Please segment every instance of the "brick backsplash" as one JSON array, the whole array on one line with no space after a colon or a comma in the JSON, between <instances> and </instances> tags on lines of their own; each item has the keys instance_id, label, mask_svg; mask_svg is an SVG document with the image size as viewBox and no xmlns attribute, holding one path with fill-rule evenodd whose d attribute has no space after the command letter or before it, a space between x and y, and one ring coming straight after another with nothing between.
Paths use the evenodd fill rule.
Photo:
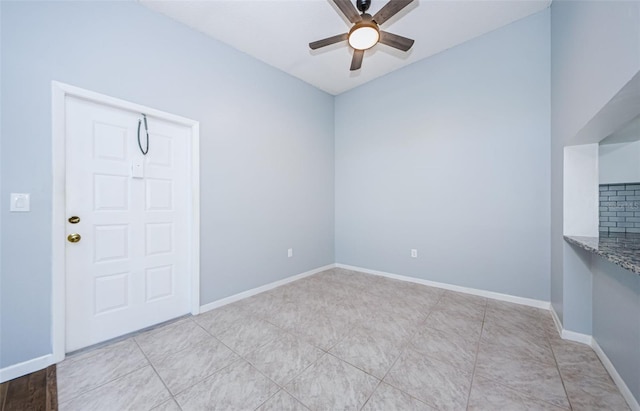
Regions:
<instances>
[{"instance_id":1,"label":"brick backsplash","mask_svg":"<svg viewBox=\"0 0 640 411\"><path fill-rule=\"evenodd\" d=\"M599 231L607 233L640 233L640 183L627 183L625 184L603 184L599 186Z\"/></svg>"}]
</instances>

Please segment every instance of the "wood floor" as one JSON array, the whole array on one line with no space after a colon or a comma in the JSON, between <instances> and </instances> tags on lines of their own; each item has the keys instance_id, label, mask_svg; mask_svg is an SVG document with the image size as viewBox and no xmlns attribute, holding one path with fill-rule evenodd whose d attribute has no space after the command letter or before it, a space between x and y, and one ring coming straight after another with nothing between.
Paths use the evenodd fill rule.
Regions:
<instances>
[{"instance_id":1,"label":"wood floor","mask_svg":"<svg viewBox=\"0 0 640 411\"><path fill-rule=\"evenodd\" d=\"M47 368L0 384L0 411L53 411L58 409L56 371L56 366L52 365Z\"/></svg>"}]
</instances>

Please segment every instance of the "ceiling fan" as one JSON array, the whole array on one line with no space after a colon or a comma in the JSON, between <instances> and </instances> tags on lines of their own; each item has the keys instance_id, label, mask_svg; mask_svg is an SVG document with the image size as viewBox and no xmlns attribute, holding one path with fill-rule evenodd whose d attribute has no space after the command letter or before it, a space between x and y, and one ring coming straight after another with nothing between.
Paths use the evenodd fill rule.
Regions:
<instances>
[{"instance_id":1,"label":"ceiling fan","mask_svg":"<svg viewBox=\"0 0 640 411\"><path fill-rule=\"evenodd\" d=\"M347 41L354 50L350 71L361 69L364 51L376 45L378 42L403 51L407 51L412 47L414 40L384 31L379 29L380 26L415 0L391 0L373 16L365 12L370 8L371 0L356 0L357 10L350 0L332 0L353 25L349 32L309 43L309 47L313 50L343 41Z\"/></svg>"}]
</instances>

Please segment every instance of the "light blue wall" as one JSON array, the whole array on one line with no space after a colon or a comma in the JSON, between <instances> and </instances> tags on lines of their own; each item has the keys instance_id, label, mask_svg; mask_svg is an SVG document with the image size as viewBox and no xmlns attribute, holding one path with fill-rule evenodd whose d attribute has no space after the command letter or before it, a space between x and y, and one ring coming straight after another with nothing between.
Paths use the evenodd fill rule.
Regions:
<instances>
[{"instance_id":1,"label":"light blue wall","mask_svg":"<svg viewBox=\"0 0 640 411\"><path fill-rule=\"evenodd\" d=\"M594 255L585 266L582 252L565 244L562 238L563 149L574 137L640 69L640 2L612 1L555 1L551 5L552 66L551 71L551 159L551 199L552 225L551 248L551 299L554 308L564 320L563 326L570 331L591 332L635 396L640 401L640 310L639 291L640 277L610 263Z\"/></svg>"},{"instance_id":2,"label":"light blue wall","mask_svg":"<svg viewBox=\"0 0 640 411\"><path fill-rule=\"evenodd\" d=\"M334 262L333 97L235 50L132 2L2 2L1 7L2 69L2 157L0 205L2 224L0 368L50 353L51 233L51 80L56 80L198 120L201 126L201 303L207 303L236 293ZM9 192L31 192L31 213L8 213ZM294 258L287 259L288 247L294 247Z\"/></svg>"},{"instance_id":3,"label":"light blue wall","mask_svg":"<svg viewBox=\"0 0 640 411\"><path fill-rule=\"evenodd\" d=\"M429 58L418 62L336 97L336 260L340 263L446 283L549 301L549 169L550 30L549 9ZM418 248L418 259L410 258L411 248Z\"/></svg>"},{"instance_id":4,"label":"light blue wall","mask_svg":"<svg viewBox=\"0 0 640 411\"><path fill-rule=\"evenodd\" d=\"M612 362L637 400L640 402L640 275L634 274L595 255L592 257L593 283L593 336Z\"/></svg>"},{"instance_id":5,"label":"light blue wall","mask_svg":"<svg viewBox=\"0 0 640 411\"><path fill-rule=\"evenodd\" d=\"M563 209L563 148L610 99L627 83L640 67L640 3L629 1L571 1L555 0L551 7L551 91L551 263L551 300L554 308L561 318L567 309L579 310L583 308L564 304L565 294L570 300L582 301L584 296L573 296L577 289L565 281L563 271L563 250L572 250L564 247L562 235L563 223L562 215ZM584 329L591 325L578 323L577 327Z\"/></svg>"},{"instance_id":6,"label":"light blue wall","mask_svg":"<svg viewBox=\"0 0 640 411\"><path fill-rule=\"evenodd\" d=\"M575 246L563 241L563 263L564 283L570 285L566 288L563 303L571 309L564 310L562 322L564 328L576 332L588 335L592 335L592 295L593 289L591 267L591 258L592 254L582 248Z\"/></svg>"}]
</instances>

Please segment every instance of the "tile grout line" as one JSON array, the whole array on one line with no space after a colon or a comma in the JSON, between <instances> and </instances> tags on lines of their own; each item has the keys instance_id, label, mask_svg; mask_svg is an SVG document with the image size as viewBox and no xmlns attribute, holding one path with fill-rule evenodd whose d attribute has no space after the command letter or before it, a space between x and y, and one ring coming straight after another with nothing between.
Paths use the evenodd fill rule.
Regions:
<instances>
[{"instance_id":1,"label":"tile grout line","mask_svg":"<svg viewBox=\"0 0 640 411\"><path fill-rule=\"evenodd\" d=\"M197 325L199 327L205 331L209 336L213 338L225 347L231 351L240 358L244 359L244 357L237 352L232 348L226 344L220 339L214 335L200 324L196 321L194 321ZM229 329L231 327L227 327L225 330ZM227 367L224 367L219 370L221 370ZM210 375L206 377L205 378L205 379L209 377Z\"/></svg>"},{"instance_id":2,"label":"tile grout line","mask_svg":"<svg viewBox=\"0 0 640 411\"><path fill-rule=\"evenodd\" d=\"M173 394L169 388L166 384L164 380L160 375L151 361L138 342L135 338L132 339L138 348L142 353L154 372L165 388L169 394L171 399L176 403L182 411L182 407L178 403ZM154 405L150 410L162 404L167 401L162 402L162 403Z\"/></svg>"},{"instance_id":3,"label":"tile grout line","mask_svg":"<svg viewBox=\"0 0 640 411\"><path fill-rule=\"evenodd\" d=\"M261 372L242 355L231 347L226 344L221 340L198 324L203 330L222 345L228 349L235 354L238 358L226 366L221 368L210 374L205 377L194 384L180 391L181 393L194 386L200 383L221 371L240 361L240 360L244 361L261 374L271 381L278 385L275 381L272 380ZM247 355L270 343L266 342L255 349L250 351Z\"/></svg>"},{"instance_id":4,"label":"tile grout line","mask_svg":"<svg viewBox=\"0 0 640 411\"><path fill-rule=\"evenodd\" d=\"M520 390L505 384L488 376L484 376L483 378L487 379L493 383L516 393L528 399L539 401L550 405L560 410L565 408L541 398L537 397L533 394L520 391ZM558 368L554 353L551 347L547 333L545 332L544 337L547 343L548 348L550 348L553 356L554 365ZM545 365L551 365L551 364L536 360L533 362ZM564 384L561 374L558 369L561 379L563 386L565 390ZM568 401L568 396L565 389L566 396ZM502 325L498 324L498 326L504 328ZM569 410L572 410L571 403L570 406ZM475 369L474 371L474 380L475 378ZM484 326L484 320L483 322L483 328Z\"/></svg>"},{"instance_id":5,"label":"tile grout line","mask_svg":"<svg viewBox=\"0 0 640 411\"><path fill-rule=\"evenodd\" d=\"M282 387L278 387L280 388L261 403L255 408L254 407L254 411L256 411L270 400L275 397L278 393L282 391Z\"/></svg>"},{"instance_id":6,"label":"tile grout line","mask_svg":"<svg viewBox=\"0 0 640 411\"><path fill-rule=\"evenodd\" d=\"M114 345L130 340L136 345L147 361L147 364L134 369L129 372L94 386L86 390L81 392L70 398L65 400L64 403L68 403L76 399L85 394L135 372L140 370L148 365L151 365L153 370L157 373L151 362L144 351L140 347L135 337L154 330L159 329L165 326L172 326L176 323L185 318L189 318L192 316L183 316L164 323L142 330L137 331L96 345L91 347L87 347L84 349L78 350L71 354L70 357L77 356L87 353L93 352L93 354L81 359L75 359L70 361L69 365L73 364L79 361L83 361L101 354L98 351L102 349L106 349L110 350ZM58 386L58 392L59 390L59 378L57 378ZM58 396L58 403L61 404L60 399Z\"/></svg>"},{"instance_id":7,"label":"tile grout line","mask_svg":"<svg viewBox=\"0 0 640 411\"><path fill-rule=\"evenodd\" d=\"M117 381L138 371L139 371L151 364L146 364L119 376L108 381L102 383L84 391L73 397L64 401L65 404L70 402L76 399L85 394L89 393L98 389L113 382ZM59 405L63 404L61 401Z\"/></svg>"},{"instance_id":8,"label":"tile grout line","mask_svg":"<svg viewBox=\"0 0 640 411\"><path fill-rule=\"evenodd\" d=\"M478 338L474 362L473 370L471 376L471 378L467 400L465 409L469 410L469 405L474 382L476 374L476 371L482 338L484 331L485 322L487 314L487 308L486 305L484 310L481 330L479 340Z\"/></svg>"},{"instance_id":9,"label":"tile grout line","mask_svg":"<svg viewBox=\"0 0 640 411\"><path fill-rule=\"evenodd\" d=\"M82 395L115 381L142 369L150 364L147 359L147 363L126 373L94 386L86 390L81 392L74 396L63 402L67 403L78 398ZM112 344L118 344L131 339L137 347L137 344L134 339L134 338L130 336L124 339L116 341ZM109 348L110 350L112 346L108 345L105 345L95 349L98 350L104 348ZM58 391L60 386L59 383L59 377L57 379ZM59 374L59 370L56 370L57 378ZM95 355L87 357L92 359ZM58 396L58 401L60 404L60 399ZM59 363L57 367L59 369ZM76 362L75 360L72 364Z\"/></svg>"},{"instance_id":10,"label":"tile grout line","mask_svg":"<svg viewBox=\"0 0 640 411\"><path fill-rule=\"evenodd\" d=\"M410 341L421 331L416 331L413 335L409 337L405 343L402 348L402 352L394 362L392 366L388 369L382 381L387 384L397 389L401 392L418 401L432 408L437 409L435 406L414 396L399 388L394 386L388 382L384 381L397 362L401 356L409 347ZM422 326L423 326L427 329L431 328L425 325L428 320L428 318L437 310L433 309L441 302L444 297L447 291L440 292L437 300L430 309L430 311L423 322Z\"/></svg>"},{"instance_id":11,"label":"tile grout line","mask_svg":"<svg viewBox=\"0 0 640 411\"><path fill-rule=\"evenodd\" d=\"M351 333L347 333L338 341L326 350L320 347L317 348L319 348L327 354L330 355L335 358L339 361L343 362L353 367L378 380L378 383L367 399L363 405L367 403L368 402L375 391L379 386L382 382L382 379L380 379L376 376L370 373L365 370L354 364L353 364L347 360L344 360L338 357L334 354L330 352L330 351L347 338L350 334ZM396 358L385 374L386 377L386 375L393 366L400 356L401 352ZM371 297L375 298L379 298L379 296L373 293L367 293ZM438 302L441 297L444 293L439 293ZM316 363L320 361L324 356L323 354L316 362ZM409 337L407 339L402 345L406 344L411 337ZM304 370L298 375L300 375L301 374L313 364L312 364ZM424 320L422 322L423 324L426 320L427 315ZM289 393L293 397L297 399L293 394ZM290 380L293 381L297 376ZM406 393L404 394L406 394L413 398L415 398ZM417 332L417 331L413 333L414 336ZM433 304L433 305L437 304L437 302ZM286 390L285 388L285 392L289 392ZM404 391L400 390L400 391L404 393Z\"/></svg>"},{"instance_id":12,"label":"tile grout line","mask_svg":"<svg viewBox=\"0 0 640 411\"><path fill-rule=\"evenodd\" d=\"M283 384L279 384L278 382L274 381L281 389L285 389L285 386L289 384L299 376L301 375L308 369L312 366L319 362L322 358L328 354L327 352L322 352L322 353L318 358L313 361L312 361L300 371L290 378ZM303 401L298 400L301 402ZM286 389L285 392L287 392Z\"/></svg>"},{"instance_id":13,"label":"tile grout line","mask_svg":"<svg viewBox=\"0 0 640 411\"><path fill-rule=\"evenodd\" d=\"M411 340L418 334L419 334L420 330L418 329L410 336L407 339L402 345L399 354L392 364L388 369L383 377L380 381L390 386L407 395L411 398L413 398L429 406L429 407L437 409L435 406L418 398L417 398L398 387L385 380L393 368L402 356L407 350ZM425 318L422 325L425 325L427 320L434 311L433 307L435 307L442 299L445 293L440 293L439 297L437 301L432 307L429 314Z\"/></svg>"},{"instance_id":14,"label":"tile grout line","mask_svg":"<svg viewBox=\"0 0 640 411\"><path fill-rule=\"evenodd\" d=\"M556 354L552 344L550 343L548 335L545 332L545 337L547 341L549 344L557 371L560 377L561 382L567 399L567 401L569 404L569 409L572 410L574 409L565 384L564 378L562 375L558 361L556 357Z\"/></svg>"},{"instance_id":15,"label":"tile grout line","mask_svg":"<svg viewBox=\"0 0 640 411\"><path fill-rule=\"evenodd\" d=\"M378 380L377 384L376 385L362 405L362 406L358 408L359 411L363 409L370 400L373 395L380 386L382 384L382 380Z\"/></svg>"},{"instance_id":16,"label":"tile grout line","mask_svg":"<svg viewBox=\"0 0 640 411\"><path fill-rule=\"evenodd\" d=\"M242 360L246 362L251 367L270 381L280 388L256 408L257 409L278 393L278 392L283 390L297 400L306 407L309 408L302 401L284 389L284 387L263 373L249 361L249 360L219 339L196 321L193 321L208 334L230 350L239 357L239 358L228 365L218 370L192 385L186 388L179 393L175 394L177 395L209 378L219 372ZM282 332L292 336L297 339L301 339L276 325L269 322L259 317L252 313L248 312L248 314L263 321L267 322L282 331ZM299 373L294 376L289 382L296 378L307 369L319 361L324 355L323 353L316 361L312 362ZM245 355L246 356L271 343L273 341L262 344ZM245 310L241 307L244 312Z\"/></svg>"},{"instance_id":17,"label":"tile grout line","mask_svg":"<svg viewBox=\"0 0 640 411\"><path fill-rule=\"evenodd\" d=\"M296 333L290 330L284 328L280 325L274 322L270 321L267 317L263 317L258 314L250 313L250 314L263 321L277 328L284 333L285 333L303 341L326 353L330 350L342 340L341 340L330 347L326 349L317 345L308 338L302 335ZM252 353L260 348L269 343L268 342L251 351Z\"/></svg>"},{"instance_id":18,"label":"tile grout line","mask_svg":"<svg viewBox=\"0 0 640 411\"><path fill-rule=\"evenodd\" d=\"M174 399L179 395L183 394L186 391L201 383L222 371L227 369L244 359L241 357L236 359L227 365L219 369L203 378L203 379L199 380L193 384L188 386L183 389L182 389L174 395ZM178 402L176 399L176 403Z\"/></svg>"},{"instance_id":19,"label":"tile grout line","mask_svg":"<svg viewBox=\"0 0 640 411\"><path fill-rule=\"evenodd\" d=\"M213 335L203 327L196 321L193 321L196 326L200 328L212 338L225 347L238 357L225 366L218 369L192 384L179 391L174 395L168 388L158 373L156 369L152 365L152 367L163 383L176 403L182 409L176 398L176 397L184 392L214 375L228 368L241 360L244 360L244 358L230 347ZM163 358L169 355L174 355L181 352L193 347L188 346L174 353L166 354ZM149 360L150 364L152 362Z\"/></svg>"},{"instance_id":20,"label":"tile grout line","mask_svg":"<svg viewBox=\"0 0 640 411\"><path fill-rule=\"evenodd\" d=\"M281 327L281 326L270 321L266 317L262 317L248 310L244 307L239 307L239 309L247 313L249 317L253 317L265 322L277 328L283 333L291 336L323 352L319 357L294 376L285 384L281 385L264 374L248 360L242 355L234 350L215 336L196 321L194 319L194 322L210 335L215 338L246 362L259 373L277 385L280 389L258 406L258 408L265 403L271 398L276 395L278 391L283 391L290 395L308 409L306 404L298 398L292 393L288 391L285 387L308 369L319 362L323 357L330 353L328 351L340 342L337 342L326 350L325 349L314 344L306 338ZM265 342L245 355L247 356L270 343L271 342ZM230 326L225 329L232 328ZM204 379L211 377L209 376Z\"/></svg>"},{"instance_id":21,"label":"tile grout line","mask_svg":"<svg viewBox=\"0 0 640 411\"><path fill-rule=\"evenodd\" d=\"M288 385L305 372L310 368L315 365L323 358L329 353L325 352L324 353L324 354L319 357L316 361L310 364L306 367L286 384L284 385ZM311 410L311 407L309 406L291 392L285 388L287 387L285 386L281 386L282 391L283 390L306 407L307 408Z\"/></svg>"},{"instance_id":22,"label":"tile grout line","mask_svg":"<svg viewBox=\"0 0 640 411\"><path fill-rule=\"evenodd\" d=\"M351 333L345 336L340 342L335 344L327 353L340 361L342 361L354 367L372 377L378 379L381 383L388 373L395 364L402 354L404 348L412 338L419 333L419 330L415 330L412 334L408 336L402 344L400 344L400 351L389 368L388 368L382 378L379 377L367 371L361 367L353 363L346 359L339 358L335 353L330 352L331 349L335 348L338 344L346 339ZM416 326L419 327L425 323L428 315L420 322L422 323ZM375 390L371 394L367 400L368 401L371 396ZM372 296L378 298L378 296L374 295Z\"/></svg>"},{"instance_id":23,"label":"tile grout line","mask_svg":"<svg viewBox=\"0 0 640 411\"><path fill-rule=\"evenodd\" d=\"M65 354L65 361L69 361L70 364L80 360L76 358L85 354L93 353L82 359L83 360L94 357L94 356L99 354L98 350L105 348L109 348L114 345L125 341L129 339L133 339L148 332L152 333L165 327L171 327L183 320L190 320L194 316L187 314L176 318L138 330L86 347Z\"/></svg>"}]
</instances>

